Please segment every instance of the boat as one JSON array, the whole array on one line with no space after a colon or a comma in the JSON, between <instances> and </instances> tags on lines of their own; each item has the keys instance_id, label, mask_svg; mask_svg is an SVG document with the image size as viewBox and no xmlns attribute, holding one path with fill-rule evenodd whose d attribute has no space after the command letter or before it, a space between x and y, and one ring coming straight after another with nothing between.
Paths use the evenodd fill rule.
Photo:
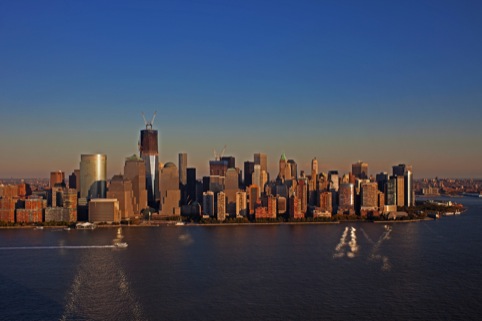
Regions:
<instances>
[{"instance_id":1,"label":"boat","mask_svg":"<svg viewBox=\"0 0 482 321\"><path fill-rule=\"evenodd\" d=\"M115 243L115 246L118 248L127 248L128 246L129 245L125 242L117 242L119 243Z\"/></svg>"},{"instance_id":2,"label":"boat","mask_svg":"<svg viewBox=\"0 0 482 321\"><path fill-rule=\"evenodd\" d=\"M69 227L65 227L64 229L65 231L69 231L72 229Z\"/></svg>"},{"instance_id":3,"label":"boat","mask_svg":"<svg viewBox=\"0 0 482 321\"><path fill-rule=\"evenodd\" d=\"M186 224L183 222L178 222L174 225L179 226L183 226Z\"/></svg>"},{"instance_id":4,"label":"boat","mask_svg":"<svg viewBox=\"0 0 482 321\"><path fill-rule=\"evenodd\" d=\"M96 228L96 225L92 223L88 222L83 222L85 223L77 223L76 226L77 229L92 229L92 230Z\"/></svg>"},{"instance_id":5,"label":"boat","mask_svg":"<svg viewBox=\"0 0 482 321\"><path fill-rule=\"evenodd\" d=\"M42 226L37 226L33 229L38 230L42 230L45 228Z\"/></svg>"}]
</instances>

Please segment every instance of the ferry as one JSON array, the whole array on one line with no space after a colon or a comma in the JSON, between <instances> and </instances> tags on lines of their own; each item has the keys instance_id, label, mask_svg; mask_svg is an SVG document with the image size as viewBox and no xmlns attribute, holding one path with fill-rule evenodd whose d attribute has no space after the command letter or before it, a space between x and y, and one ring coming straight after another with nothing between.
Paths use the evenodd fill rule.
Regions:
<instances>
[{"instance_id":1,"label":"ferry","mask_svg":"<svg viewBox=\"0 0 482 321\"><path fill-rule=\"evenodd\" d=\"M92 223L88 222L83 222L85 223L77 223L76 226L77 229L90 229L92 230L96 228L96 225Z\"/></svg>"}]
</instances>

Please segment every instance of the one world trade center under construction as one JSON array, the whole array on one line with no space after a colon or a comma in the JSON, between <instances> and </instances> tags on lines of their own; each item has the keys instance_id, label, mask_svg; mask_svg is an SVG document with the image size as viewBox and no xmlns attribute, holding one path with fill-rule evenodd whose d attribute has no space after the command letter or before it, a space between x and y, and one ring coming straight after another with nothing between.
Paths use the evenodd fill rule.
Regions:
<instances>
[{"instance_id":1,"label":"one world trade center under construction","mask_svg":"<svg viewBox=\"0 0 482 321\"><path fill-rule=\"evenodd\" d=\"M155 112L150 122L146 121L144 114L142 114L147 129L141 130L140 142L139 145L140 156L143 160L146 168L146 186L148 197L148 205L153 208L158 209L159 191L159 164L158 155L159 157L158 148L158 131L152 129L153 122L155 118L156 114Z\"/></svg>"}]
</instances>

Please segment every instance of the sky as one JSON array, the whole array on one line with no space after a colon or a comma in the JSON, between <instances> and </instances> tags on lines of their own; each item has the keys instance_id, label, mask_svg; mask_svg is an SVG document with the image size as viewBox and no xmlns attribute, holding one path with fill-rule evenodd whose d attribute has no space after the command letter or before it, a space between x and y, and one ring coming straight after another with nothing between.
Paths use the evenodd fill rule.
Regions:
<instances>
[{"instance_id":1,"label":"sky","mask_svg":"<svg viewBox=\"0 0 482 321\"><path fill-rule=\"evenodd\" d=\"M109 177L122 172L125 157L138 153L139 131L145 127L141 112L149 119L157 111L153 127L159 130L160 161L177 163L179 152L188 153L188 166L197 168L198 176L208 174L208 161L226 145L225 156L235 156L239 168L257 152L267 153L270 176L277 175L278 161L282 153L298 162L298 168L309 172L311 159L316 157L321 171L336 170L347 174L354 162L361 160L369 163L369 173L391 172L391 166L400 163L412 164L415 177L465 177L482 178L482 1L343 1L186 0L182 1L35 1L2 0L0 4L0 177L48 177L50 171L61 170L69 174L79 166L81 154L106 153Z\"/></svg>"}]
</instances>

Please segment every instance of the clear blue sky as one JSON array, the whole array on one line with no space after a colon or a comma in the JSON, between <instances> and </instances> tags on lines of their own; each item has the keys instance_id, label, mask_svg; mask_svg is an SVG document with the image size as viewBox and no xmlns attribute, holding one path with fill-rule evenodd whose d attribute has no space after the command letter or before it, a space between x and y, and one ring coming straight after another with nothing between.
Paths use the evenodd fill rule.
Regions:
<instances>
[{"instance_id":1,"label":"clear blue sky","mask_svg":"<svg viewBox=\"0 0 482 321\"><path fill-rule=\"evenodd\" d=\"M482 177L482 2L478 1L205 1L31 1L5 0L0 2L0 177L48 176L49 171L60 169L68 173L79 166L80 153L107 153L109 175L121 172L125 157L137 152L138 131L143 128L142 111L149 117L157 110L154 127L160 130L160 161L177 163L178 152L188 152L188 165L197 167L200 174L206 174L213 148L220 149L227 144L226 154L236 156L237 164L252 159L255 152L267 152L271 176L276 175L277 162L282 152L299 163L299 169L308 170L311 159L316 156L322 170L336 169L347 173L354 161L368 161L370 173L390 170L392 165L401 162L412 164L416 177Z\"/></svg>"}]
</instances>

